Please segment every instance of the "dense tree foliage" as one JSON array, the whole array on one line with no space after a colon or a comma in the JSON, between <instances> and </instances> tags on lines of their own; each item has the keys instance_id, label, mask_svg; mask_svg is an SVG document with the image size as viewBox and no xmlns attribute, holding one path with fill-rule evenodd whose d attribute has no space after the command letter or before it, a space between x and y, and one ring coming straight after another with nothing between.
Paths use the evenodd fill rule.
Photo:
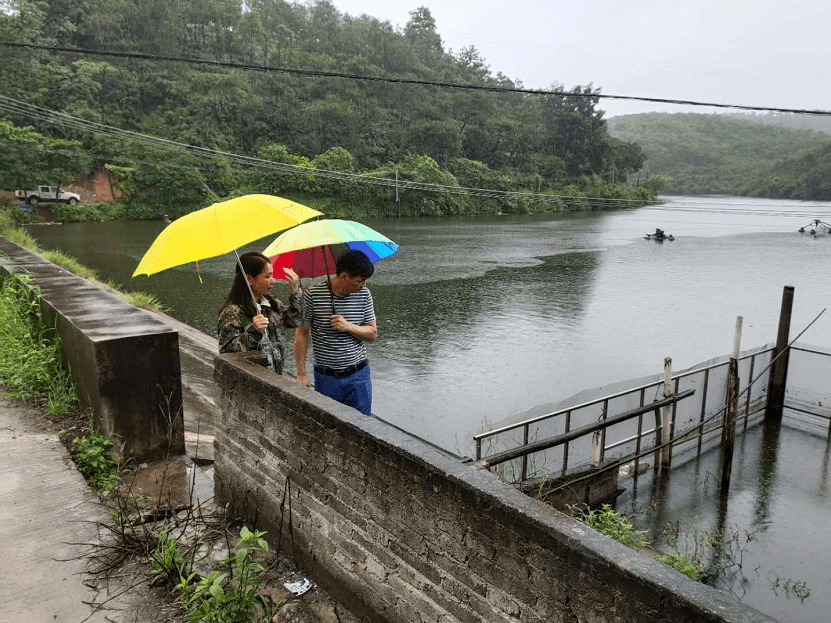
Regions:
<instances>
[{"instance_id":1,"label":"dense tree foliage","mask_svg":"<svg viewBox=\"0 0 831 623\"><path fill-rule=\"evenodd\" d=\"M763 197L783 199L804 199L824 201L831 201L831 140L818 148L807 152L799 156L781 160L774 165L769 174L756 178L740 189L741 194Z\"/></svg>"},{"instance_id":2,"label":"dense tree foliage","mask_svg":"<svg viewBox=\"0 0 831 623\"><path fill-rule=\"evenodd\" d=\"M829 140L828 136L817 131L789 128L762 121L756 115L679 114L649 113L616 117L609 119L609 132L615 137L641 146L647 159L638 175L666 177L665 192L684 194L755 194L806 199L818 199L812 183L791 178L799 172L792 166L795 161L812 166L822 161L820 155L800 157L807 151L818 148ZM781 186L781 192L773 190Z\"/></svg>"},{"instance_id":3,"label":"dense tree foliage","mask_svg":"<svg viewBox=\"0 0 831 623\"><path fill-rule=\"evenodd\" d=\"M202 64L2 47L0 53L6 96L102 125L97 134L28 110L0 108L10 128L0 138L2 151L16 152L13 132L28 126L45 141L70 141L61 147L89 154L85 167L106 166L115 172L122 187L155 203L194 204L219 196L250 191L316 196L377 213L405 210L432 214L560 209L577 206L572 197L614 197L639 201L651 199L653 190L624 185L645 161L640 147L624 138L611 138L592 85L567 89L555 83L553 95L543 96L327 77L311 77L276 71L248 71ZM456 53L446 49L428 8L415 8L403 29L369 16L343 15L327 0L305 4L270 0L5 0L0 16L0 38L50 45L370 76L481 85L487 87L522 87L499 72L494 75L477 49L471 45ZM179 152L147 147L106 129L117 128L225 153L226 159L181 148ZM451 191L460 186L525 193L496 198ZM42 169L30 168L29 184L40 181ZM401 184L396 202L395 177Z\"/></svg>"}]
</instances>

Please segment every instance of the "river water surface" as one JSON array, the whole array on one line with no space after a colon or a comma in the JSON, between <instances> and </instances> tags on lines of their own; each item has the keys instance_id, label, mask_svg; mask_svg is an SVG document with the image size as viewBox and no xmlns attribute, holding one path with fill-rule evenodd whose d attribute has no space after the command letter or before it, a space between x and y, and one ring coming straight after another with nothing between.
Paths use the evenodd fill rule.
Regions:
<instances>
[{"instance_id":1,"label":"river water surface","mask_svg":"<svg viewBox=\"0 0 831 623\"><path fill-rule=\"evenodd\" d=\"M666 198L663 206L611 212L448 218L412 221L389 219L364 221L400 244L399 254L379 263L369 285L376 302L380 338L369 346L374 388L373 411L384 419L459 454L470 454L472 431L542 404L557 401L587 388L662 371L664 357L671 357L676 370L731 351L736 315L744 315L743 348L775 341L783 285L795 285L794 334L831 301L831 235L798 234L798 228L816 219L831 222L831 204L732 198ZM143 254L164 226L162 222L103 222L29 227L43 248L59 248L118 283L156 295L181 320L214 334L216 315L233 275L233 256L203 261L150 276L129 278ZM831 316L827 314L801 340L810 344L831 346ZM659 243L642 238L659 226L677 240ZM244 250L261 250L272 240L267 237ZM281 281L273 292L285 300L286 288Z\"/></svg>"},{"instance_id":2,"label":"river water surface","mask_svg":"<svg viewBox=\"0 0 831 623\"><path fill-rule=\"evenodd\" d=\"M617 211L534 215L463 217L422 220L365 220L401 245L397 255L379 263L369 285L376 302L380 338L369 346L374 390L373 413L458 455L473 455L471 435L486 423L495 423L545 403L560 401L584 389L662 372L664 357L672 357L675 371L732 351L736 315L744 316L743 349L775 341L783 286L795 286L792 338L831 303L831 236L797 232L815 219L831 223L831 204L722 197L694 198L665 197L661 206ZM692 518L685 537L700 529L735 527L746 565L727 587L741 599L784 621L829 621L831 582L828 572L831 503L827 478L830 448L825 438L805 432L781 442L778 467L763 459L772 442L759 429L741 438L729 509L713 494L717 457L710 453L673 472L671 483L652 483L642 500L629 491L619 502L639 512L652 499L658 502L652 519L640 512L638 526L663 539L667 519ZM148 277L129 278L143 254L164 226L162 222L106 222L29 227L41 246L63 250L117 283L154 294L181 320L215 334L215 319L234 272L234 256L211 259ZM831 314L824 314L799 342L831 348ZM813 593L804 601L783 588L787 580L807 580ZM658 226L676 237L675 241L659 243L643 239ZM267 237L244 250L262 250L272 239ZM273 293L285 300L286 287L280 282Z\"/></svg>"}]
</instances>

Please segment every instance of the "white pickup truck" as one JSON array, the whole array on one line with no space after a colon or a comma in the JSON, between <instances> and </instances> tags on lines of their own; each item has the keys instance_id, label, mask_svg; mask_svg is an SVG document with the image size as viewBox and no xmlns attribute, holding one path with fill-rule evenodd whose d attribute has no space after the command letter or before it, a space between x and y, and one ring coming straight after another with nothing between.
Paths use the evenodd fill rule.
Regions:
<instances>
[{"instance_id":1,"label":"white pickup truck","mask_svg":"<svg viewBox=\"0 0 831 623\"><path fill-rule=\"evenodd\" d=\"M59 187L42 185L32 190L15 190L15 197L23 200L32 205L36 205L42 202L62 202L74 205L80 201L80 195L70 192L59 190Z\"/></svg>"}]
</instances>

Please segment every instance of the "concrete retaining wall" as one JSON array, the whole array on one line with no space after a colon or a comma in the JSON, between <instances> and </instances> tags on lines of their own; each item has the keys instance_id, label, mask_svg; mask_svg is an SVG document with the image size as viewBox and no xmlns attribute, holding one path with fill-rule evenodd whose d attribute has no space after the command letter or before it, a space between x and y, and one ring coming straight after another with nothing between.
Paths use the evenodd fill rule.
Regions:
<instances>
[{"instance_id":1,"label":"concrete retaining wall","mask_svg":"<svg viewBox=\"0 0 831 623\"><path fill-rule=\"evenodd\" d=\"M0 266L0 273L25 272L30 274L34 286L40 287L44 320L55 327L62 342L62 350L78 388L78 395L83 405L94 410L96 423L105 435L113 437L116 460L153 460L184 453L184 436L182 408L182 392L177 333L145 312L4 238L0 238L0 251L8 257Z\"/></svg>"},{"instance_id":2,"label":"concrete retaining wall","mask_svg":"<svg viewBox=\"0 0 831 623\"><path fill-rule=\"evenodd\" d=\"M290 550L289 524L292 528L293 544L302 563L354 612L372 621L396 623L451 622L595 623L650 622L764 622L772 619L633 551L499 481L493 474L455 460L379 421L267 371L244 354L218 356L215 369L220 415L216 424L215 473L218 499ZM280 507L288 478L290 490L284 513Z\"/></svg>"}]
</instances>

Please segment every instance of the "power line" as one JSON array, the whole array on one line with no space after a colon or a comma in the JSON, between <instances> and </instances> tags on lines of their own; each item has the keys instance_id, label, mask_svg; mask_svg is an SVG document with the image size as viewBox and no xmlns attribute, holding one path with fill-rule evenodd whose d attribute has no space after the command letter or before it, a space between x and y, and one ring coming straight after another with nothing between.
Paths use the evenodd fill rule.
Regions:
<instances>
[{"instance_id":1,"label":"power line","mask_svg":"<svg viewBox=\"0 0 831 623\"><path fill-rule=\"evenodd\" d=\"M201 147L126 130L33 105L16 99L0 95L0 110L83 131L98 133L124 140L129 140L157 148L184 152L197 157L225 160L246 166L253 166L303 175L313 175L328 179L395 188L466 195L489 198L577 202L591 207L612 205L627 206L644 205L643 200L616 199L515 191L445 185L341 172L289 164Z\"/></svg>"},{"instance_id":2,"label":"power line","mask_svg":"<svg viewBox=\"0 0 831 623\"><path fill-rule=\"evenodd\" d=\"M366 75L318 70L312 70L228 62L222 61L140 53L88 49L10 41L0 41L1 46L38 49L49 51L157 61L179 62L253 71L282 73L307 77L325 77L387 83L422 85L465 90L504 93L519 93L531 95L611 99L657 103L767 112L776 112L822 116L831 116L831 111L757 106L688 100L605 94L597 92L571 92L496 86L497 85L480 85Z\"/></svg>"}]
</instances>

